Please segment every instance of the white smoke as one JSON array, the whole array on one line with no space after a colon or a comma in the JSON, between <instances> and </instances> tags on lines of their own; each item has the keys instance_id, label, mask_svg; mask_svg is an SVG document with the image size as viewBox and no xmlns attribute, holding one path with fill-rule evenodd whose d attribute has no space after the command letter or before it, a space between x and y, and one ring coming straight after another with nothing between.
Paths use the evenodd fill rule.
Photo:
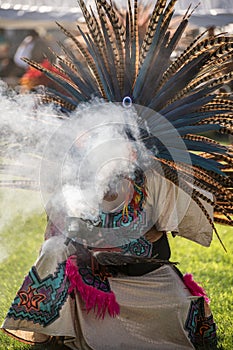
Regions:
<instances>
[{"instance_id":1,"label":"white smoke","mask_svg":"<svg viewBox=\"0 0 233 350\"><path fill-rule=\"evenodd\" d=\"M132 176L136 167L145 167L148 161L147 152L143 144L139 139L139 132L137 124L137 115L134 108L124 108L121 104L107 103L97 100L82 104L68 117L55 110L53 106L44 106L38 105L34 93L22 94L8 89L3 82L0 86L0 114L1 146L0 150L1 162L1 187L31 187L37 190L37 199L33 196L27 196L26 203L22 200L20 206L20 214L26 216L36 211L40 212L49 203L56 212L65 211L68 215L91 220L95 220L98 215L99 207L104 195L108 190L117 185L120 176ZM9 207L6 213L2 207L0 228L15 217L15 205L8 200ZM10 193L2 190L2 203L4 203L4 193ZM12 193L19 193L16 188Z\"/></svg>"},{"instance_id":2,"label":"white smoke","mask_svg":"<svg viewBox=\"0 0 233 350\"><path fill-rule=\"evenodd\" d=\"M1 203L0 210L1 208L0 230L7 224L8 225L18 215L26 217L31 214L37 212L41 213L43 209L40 196L38 189L40 164L45 144L60 122L50 116L54 114L51 107L41 108L35 109L35 96L32 94L20 94L15 91L8 89L5 83L0 82L0 165ZM37 191L30 192L22 189L27 187L35 189Z\"/></svg>"}]
</instances>

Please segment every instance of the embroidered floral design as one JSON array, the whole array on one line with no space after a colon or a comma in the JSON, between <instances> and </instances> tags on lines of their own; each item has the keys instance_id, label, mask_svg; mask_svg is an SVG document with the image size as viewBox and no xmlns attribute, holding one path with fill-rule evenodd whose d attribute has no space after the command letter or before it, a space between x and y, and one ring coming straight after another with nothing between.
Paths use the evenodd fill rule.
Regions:
<instances>
[{"instance_id":1,"label":"embroidered floral design","mask_svg":"<svg viewBox=\"0 0 233 350\"><path fill-rule=\"evenodd\" d=\"M65 263L63 263L58 265L57 269L54 275L50 275L43 279L39 277L36 267L32 267L17 295L8 313L8 317L14 318L16 320L18 319L32 321L33 323L37 323L45 327L55 321L59 316L60 311L67 298L68 293L69 283L65 277Z\"/></svg>"},{"instance_id":2,"label":"embroidered floral design","mask_svg":"<svg viewBox=\"0 0 233 350\"><path fill-rule=\"evenodd\" d=\"M32 309L39 311L39 307L41 302L46 299L46 296L42 294L38 294L36 291L36 288L32 288L30 285L27 291L19 291L18 294L20 298L19 306L26 306L24 307L29 311Z\"/></svg>"}]
</instances>

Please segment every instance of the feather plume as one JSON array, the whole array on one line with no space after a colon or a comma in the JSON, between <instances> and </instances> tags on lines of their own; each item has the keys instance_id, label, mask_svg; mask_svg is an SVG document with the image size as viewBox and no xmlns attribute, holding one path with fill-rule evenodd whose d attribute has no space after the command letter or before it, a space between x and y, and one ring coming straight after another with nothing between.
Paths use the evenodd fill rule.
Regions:
<instances>
[{"instance_id":1,"label":"feather plume","mask_svg":"<svg viewBox=\"0 0 233 350\"><path fill-rule=\"evenodd\" d=\"M122 10L107 0L95 0L96 8L87 9L85 1L78 0L86 23L85 33L78 25L80 35L76 36L59 24L60 29L70 39L81 58L76 57L74 51L60 43L64 56L56 55L58 62L55 72L35 62L25 59L27 63L44 74L59 85L66 92L47 90L44 96L38 96L43 103L53 103L69 114L81 102L90 100L93 95L108 101L121 102L125 96L130 96L134 103L149 108L152 112L140 115L140 123L148 128L148 135L140 137L160 166L155 166L156 171L164 170L160 173L185 191L199 206L217 234L215 226L201 201L209 203L214 207L216 222L232 225L232 167L232 147L224 146L201 133L215 131L227 134L233 134L232 115L232 95L220 92L221 86L233 81L233 73L228 68L233 56L233 36L222 33L208 38L205 31L192 41L180 55L173 60L172 54L180 41L193 11L189 8L174 30L170 31L175 5L178 0L159 0L152 2L144 9L142 3L128 1L126 9ZM182 141L192 161L192 165L187 163L181 149L172 144L177 133ZM163 135L177 156L175 161L169 153L168 148L154 135ZM215 197L215 202L211 201L199 191L192 188L192 180L198 188L212 193ZM169 121L171 130L166 127Z\"/></svg>"}]
</instances>

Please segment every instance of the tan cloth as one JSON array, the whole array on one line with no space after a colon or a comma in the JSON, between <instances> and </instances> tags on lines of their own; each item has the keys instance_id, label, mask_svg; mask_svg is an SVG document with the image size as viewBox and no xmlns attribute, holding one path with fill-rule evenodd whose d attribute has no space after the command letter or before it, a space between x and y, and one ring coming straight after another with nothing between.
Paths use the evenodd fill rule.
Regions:
<instances>
[{"instance_id":1,"label":"tan cloth","mask_svg":"<svg viewBox=\"0 0 233 350\"><path fill-rule=\"evenodd\" d=\"M82 303L76 299L80 306L77 310L79 311L79 320L85 342L90 346L86 349L135 350L160 350L171 349L169 350L193 349L184 330L184 324L186 320L190 303L190 294L184 287L183 283L170 266L164 266L161 268L141 277L137 277L121 276L110 280L112 289L115 293L121 308L120 316L114 319L109 317L103 320L97 320L93 313L88 315L84 312L80 312L82 309ZM67 340L66 343L72 345L71 349L76 349L80 346L77 341Z\"/></svg>"},{"instance_id":2,"label":"tan cloth","mask_svg":"<svg viewBox=\"0 0 233 350\"><path fill-rule=\"evenodd\" d=\"M48 326L43 327L30 321L7 318L2 327L15 336L29 342L43 342L53 336L64 336L66 345L75 350L131 350L187 350L193 348L184 329L184 325L187 317L191 299L193 298L171 266L164 266L141 277L120 276L108 279L120 305L120 315L113 319L108 316L103 320L98 320L93 312L87 314L82 301L77 294L75 299L68 297L60 312L60 317ZM183 191L179 191L177 187L151 170L147 175L147 182L148 194L145 206L148 221L155 223L156 229L160 231L176 231L180 235L204 245L209 245L212 238L212 229L206 218L199 208ZM43 245L40 256L35 265L40 278L42 279L56 271L57 264L66 261L67 257L75 253L75 249L71 244L67 247L64 243L64 239L62 235L49 238ZM205 205L208 212L212 215L211 206Z\"/></svg>"},{"instance_id":3,"label":"tan cloth","mask_svg":"<svg viewBox=\"0 0 233 350\"><path fill-rule=\"evenodd\" d=\"M60 317L54 322L46 327L24 320L15 320L7 317L2 327L15 336L29 342L44 342L52 336L65 336L65 344L75 350L85 350L122 349L159 350L168 349L187 350L193 348L184 329L184 324L186 320L190 303L191 297L180 278L173 270L172 266L164 266L141 277L131 277L122 275L116 278L109 279L112 288L120 305L120 315L114 319L107 315L104 320L96 319L94 312L86 313L84 304L77 294L75 300L69 296L60 313ZM62 236L52 237L44 243L40 256L35 265L41 279L55 272L57 263L63 261L75 251L71 244L67 247Z\"/></svg>"},{"instance_id":4,"label":"tan cloth","mask_svg":"<svg viewBox=\"0 0 233 350\"><path fill-rule=\"evenodd\" d=\"M148 192L147 203L146 201L147 218L151 217L158 231L172 231L177 232L178 235L198 243L204 246L209 246L212 240L212 234L213 230L211 225L199 206L184 191L180 189L171 182L162 177L152 169L146 173ZM202 200L200 201L208 213L211 219L213 219L213 209L211 205ZM209 193L200 189L197 189L207 197L213 200L213 196Z\"/></svg>"},{"instance_id":5,"label":"tan cloth","mask_svg":"<svg viewBox=\"0 0 233 350\"><path fill-rule=\"evenodd\" d=\"M145 172L147 193L146 200L143 209L143 214L145 218L143 223L143 227L142 231L135 229L135 238L139 238L140 234L144 234L148 231L155 225L157 231L175 232L179 235L204 246L208 246L211 244L213 233L212 227L202 210L184 191L180 189L170 181L162 177L154 170L149 170ZM56 226L61 230L65 230L65 222L60 222L65 220L65 216L73 216L71 212L61 215L61 208L56 204L63 202L64 197L58 195L54 199L54 206L52 200L49 205L47 211L49 215L50 219L53 223L60 223ZM124 204L125 193L124 191L123 195L119 194L118 199L112 203L105 202L105 206L108 205L108 210L112 211L111 204L114 208ZM212 220L213 220L213 207L209 204L202 200L201 201L202 204ZM213 201L213 196L208 192L198 189L202 193ZM62 208L65 213L66 209Z\"/></svg>"}]
</instances>

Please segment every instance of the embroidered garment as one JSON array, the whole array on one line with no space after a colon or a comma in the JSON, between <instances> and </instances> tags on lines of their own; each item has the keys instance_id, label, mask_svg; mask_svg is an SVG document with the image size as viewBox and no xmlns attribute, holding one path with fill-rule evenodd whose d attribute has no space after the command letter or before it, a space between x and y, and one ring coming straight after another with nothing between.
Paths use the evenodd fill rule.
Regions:
<instances>
[{"instance_id":1,"label":"embroidered garment","mask_svg":"<svg viewBox=\"0 0 233 350\"><path fill-rule=\"evenodd\" d=\"M15 299L2 326L7 332L24 341L32 343L42 343L54 336L65 336L65 343L72 349L114 349L119 350L119 340L121 349L131 349L192 349L195 330L190 332L190 327L186 324L191 301L196 299L180 278L171 266L163 266L141 276L127 275L119 273L114 277L94 274L90 264L85 263L85 259L77 264L76 269L72 269L70 264L74 255L78 258L77 246L71 243L67 244L68 240L58 230L54 224L56 216L60 220L66 216L56 213L52 222L50 216L46 233L47 239L43 245L39 258L26 278ZM157 228L162 231L166 231L176 227L180 213L174 209L176 192L171 184L152 172L147 177L148 194L142 208L149 222L157 217ZM150 258L154 252L158 253L154 246L143 237L139 237L119 247L122 254L128 256ZM199 223L190 216L189 207L186 215L194 224L199 232L204 230L211 236L211 231L204 215ZM142 191L141 200L144 203L144 196ZM95 316L105 316L103 320ZM114 329L114 339L112 339L112 329ZM90 293L90 289L94 290L94 294ZM169 197L164 194L169 191ZM170 254L168 249L167 257L168 259ZM158 242L158 248L162 244ZM65 227L63 223L60 227Z\"/></svg>"},{"instance_id":2,"label":"embroidered garment","mask_svg":"<svg viewBox=\"0 0 233 350\"><path fill-rule=\"evenodd\" d=\"M116 300L113 292L111 291L109 282L106 276L101 277L101 275L94 274L91 268L87 267L85 264L78 266L76 263L76 256L71 256L66 263L66 275L70 283L70 286L68 292L78 292L80 296L85 302L86 309L88 313L93 309L95 310L98 318L104 318L107 310L111 317L115 317L120 311L119 305Z\"/></svg>"},{"instance_id":3,"label":"embroidered garment","mask_svg":"<svg viewBox=\"0 0 233 350\"><path fill-rule=\"evenodd\" d=\"M31 321L39 324L45 327L54 322L59 317L59 313L66 300L68 295L67 293L69 284L65 277L65 262L57 265L57 270L52 274L42 279L38 274L36 267L32 267L21 288L18 292L16 297L6 317Z\"/></svg>"},{"instance_id":4,"label":"embroidered garment","mask_svg":"<svg viewBox=\"0 0 233 350\"><path fill-rule=\"evenodd\" d=\"M212 314L208 317L205 316L204 303L204 298L199 298L199 299L191 302L189 313L185 326L189 333L188 334L189 337L196 350L212 350L217 349L216 324L215 326Z\"/></svg>"},{"instance_id":5,"label":"embroidered garment","mask_svg":"<svg viewBox=\"0 0 233 350\"><path fill-rule=\"evenodd\" d=\"M106 291L113 290L121 312L113 318L106 312L104 319L99 319L96 315L96 310L89 308L81 293L68 294L68 290L71 285L64 279L65 263L75 252L75 248L72 244L66 245L66 240L61 236L54 236L47 240L42 247L41 254L35 265L26 278L15 299L3 325L4 329L16 338L32 344L42 343L54 336L62 336L67 346L74 350L81 349L95 350L110 349L119 350L119 340L122 349L158 350L169 349L186 350L194 348L195 341L200 342L201 336L198 332L200 320L195 312L199 307L198 297L193 297L172 266L165 265L153 271L142 276L130 276L119 274L115 277L108 277L108 281L105 285ZM212 344L215 340L213 331L209 338ZM208 332L205 332L205 342L208 342ZM203 310L197 312L203 316ZM83 273L83 278L88 277Z\"/></svg>"},{"instance_id":6,"label":"embroidered garment","mask_svg":"<svg viewBox=\"0 0 233 350\"><path fill-rule=\"evenodd\" d=\"M138 275L128 275L121 272L114 276L93 274L91 266L84 261L90 257L83 255L84 265L80 264L77 245L56 229L56 225L52 225L52 231L50 236L50 220L46 232L47 239L43 245L38 259L26 278L13 303L2 326L4 330L18 339L33 344L44 343L54 336L64 337L64 343L73 350L133 349L148 350L183 350L194 349L197 341L199 346L200 335L198 322L200 318L193 318L193 322L189 320L193 317L189 310L191 301L195 302L199 297L192 296L190 291L172 266L164 265L154 270ZM160 202L158 226L161 231L177 226L177 213L172 205L176 193L171 185L160 178L154 176L154 182L148 175L147 182L148 194L143 208L148 218L158 216L156 203L157 197ZM122 255L147 258L157 251L152 244L143 237L139 237L126 244L119 247ZM70 269L73 255L77 257L77 264L76 269ZM171 196L165 196L163 191L166 187ZM209 223L203 215L203 220L198 224ZM197 226L197 222L190 215L190 219ZM66 216L57 214L60 220ZM210 341L205 333L205 342ZM94 289L95 293L90 293L90 288ZM202 231L208 227L203 225ZM207 228L206 233L212 234ZM158 241L159 248L162 243ZM212 345L214 340L210 337Z\"/></svg>"}]
</instances>

